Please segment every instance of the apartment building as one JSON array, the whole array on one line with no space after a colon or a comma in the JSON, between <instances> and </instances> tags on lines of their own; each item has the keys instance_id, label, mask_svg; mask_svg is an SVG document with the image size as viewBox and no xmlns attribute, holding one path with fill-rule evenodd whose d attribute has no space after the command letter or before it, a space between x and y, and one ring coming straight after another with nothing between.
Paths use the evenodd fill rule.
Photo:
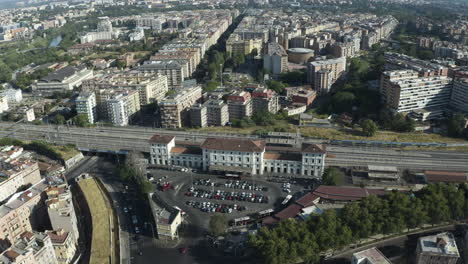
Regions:
<instances>
[{"instance_id":1,"label":"apartment building","mask_svg":"<svg viewBox=\"0 0 468 264\"><path fill-rule=\"evenodd\" d=\"M394 70L392 71L386 71L382 73L380 81L380 85L379 89L381 101L382 103L386 103L387 99L387 90L390 90L392 86L392 83L400 80L413 79L414 79L419 77L419 73L415 71L411 70Z\"/></svg>"},{"instance_id":2,"label":"apartment building","mask_svg":"<svg viewBox=\"0 0 468 264\"><path fill-rule=\"evenodd\" d=\"M77 114L81 114L86 115L89 123L94 124L97 120L97 109L96 96L94 92L84 92L80 93L75 102L76 104L76 108Z\"/></svg>"},{"instance_id":3,"label":"apartment building","mask_svg":"<svg viewBox=\"0 0 468 264\"><path fill-rule=\"evenodd\" d=\"M23 147L7 146L1 147L0 156L0 202L6 199L16 192L17 189L22 186L28 184L35 184L41 180L38 164L37 162L30 159L28 152L23 152Z\"/></svg>"},{"instance_id":4,"label":"apartment building","mask_svg":"<svg viewBox=\"0 0 468 264\"><path fill-rule=\"evenodd\" d=\"M20 192L11 197L7 202L0 207L0 248L11 243L15 243L19 241L23 233L32 231L32 222L31 216L36 212L35 209L41 200L41 194L46 185L42 182L37 183L28 189L22 192Z\"/></svg>"},{"instance_id":5,"label":"apartment building","mask_svg":"<svg viewBox=\"0 0 468 264\"><path fill-rule=\"evenodd\" d=\"M54 249L58 264L67 264L71 263L77 251L77 245L76 241L71 234L71 233L66 231L62 229L59 229L54 231L46 231L46 233L50 238Z\"/></svg>"},{"instance_id":6,"label":"apartment building","mask_svg":"<svg viewBox=\"0 0 468 264\"><path fill-rule=\"evenodd\" d=\"M80 86L84 80L88 79L93 77L93 70L89 70L84 66L67 66L63 68L49 74L32 85L33 91L46 95L54 94L54 92L58 92L69 91Z\"/></svg>"},{"instance_id":7,"label":"apartment building","mask_svg":"<svg viewBox=\"0 0 468 264\"><path fill-rule=\"evenodd\" d=\"M450 106L456 110L462 112L466 114L468 114L468 78L455 78L453 82L452 95L451 94Z\"/></svg>"},{"instance_id":8,"label":"apartment building","mask_svg":"<svg viewBox=\"0 0 468 264\"><path fill-rule=\"evenodd\" d=\"M146 61L136 69L141 72L156 73L167 77L167 81L169 89L174 89L182 87L182 82L189 77L188 73L189 71L188 64L188 60L159 60L157 61Z\"/></svg>"},{"instance_id":9,"label":"apartment building","mask_svg":"<svg viewBox=\"0 0 468 264\"><path fill-rule=\"evenodd\" d=\"M179 61L184 64L186 60L187 62L187 73L186 71L187 76L189 76L194 73L200 61L199 58L199 52L195 50L188 51L184 50L163 50L150 57L150 61Z\"/></svg>"},{"instance_id":10,"label":"apartment building","mask_svg":"<svg viewBox=\"0 0 468 264\"><path fill-rule=\"evenodd\" d=\"M354 253L351 260L351 264L392 264L392 262L383 255L377 248L373 247L359 252Z\"/></svg>"},{"instance_id":11,"label":"apartment building","mask_svg":"<svg viewBox=\"0 0 468 264\"><path fill-rule=\"evenodd\" d=\"M434 63L428 61L422 60L415 58L402 54L390 52L384 52L385 64L385 71L402 70L412 70L417 71L420 77L443 76L448 76L448 68L444 66Z\"/></svg>"},{"instance_id":12,"label":"apartment building","mask_svg":"<svg viewBox=\"0 0 468 264\"><path fill-rule=\"evenodd\" d=\"M230 35L230 36L226 42L226 51L230 56L234 57L240 54L243 55L247 55L251 53L255 48L257 51L259 55L262 48L263 43L262 39L242 39L240 35L234 33Z\"/></svg>"},{"instance_id":13,"label":"apartment building","mask_svg":"<svg viewBox=\"0 0 468 264\"><path fill-rule=\"evenodd\" d=\"M240 91L235 93L228 96L227 101L228 108L229 114L229 121L238 120L248 117L252 115L252 98L250 94L250 93L244 91Z\"/></svg>"},{"instance_id":14,"label":"apartment building","mask_svg":"<svg viewBox=\"0 0 468 264\"><path fill-rule=\"evenodd\" d=\"M189 115L189 108L198 101L199 101L202 96L202 90L201 86L196 85L194 86L185 87L177 91L176 95L167 97L158 104L160 108L161 114L161 124L163 128L180 128L186 122Z\"/></svg>"},{"instance_id":15,"label":"apartment building","mask_svg":"<svg viewBox=\"0 0 468 264\"><path fill-rule=\"evenodd\" d=\"M72 199L72 194L68 185L66 184L59 185L55 185L49 186L44 190L47 196L45 203L47 207L47 211L50 221L53 230L62 230L68 233L66 237L70 236L70 238L76 244L79 237L79 232L77 223L77 219ZM58 235L65 235L63 234L57 234Z\"/></svg>"},{"instance_id":16,"label":"apartment building","mask_svg":"<svg viewBox=\"0 0 468 264\"><path fill-rule=\"evenodd\" d=\"M331 54L336 57L353 57L357 56L360 49L352 42L344 42L346 43L339 42L335 42L331 47Z\"/></svg>"},{"instance_id":17,"label":"apartment building","mask_svg":"<svg viewBox=\"0 0 468 264\"><path fill-rule=\"evenodd\" d=\"M191 126L193 127L197 127L202 128L207 126L207 107L202 104L196 104L190 107L190 118Z\"/></svg>"},{"instance_id":18,"label":"apartment building","mask_svg":"<svg viewBox=\"0 0 468 264\"><path fill-rule=\"evenodd\" d=\"M207 109L207 125L210 126L224 126L228 123L229 119L229 108L227 104L222 100L211 99L204 103L204 105Z\"/></svg>"},{"instance_id":19,"label":"apartment building","mask_svg":"<svg viewBox=\"0 0 468 264\"><path fill-rule=\"evenodd\" d=\"M253 108L253 112L260 112L264 111L272 113L277 113L279 110L279 98L275 92L269 89L263 88L256 88L252 93Z\"/></svg>"},{"instance_id":20,"label":"apartment building","mask_svg":"<svg viewBox=\"0 0 468 264\"><path fill-rule=\"evenodd\" d=\"M45 233L36 232L32 232L28 231L23 233L18 241L10 247L1 253L0 258L1 263L42 264L58 264L54 248L52 244L51 238Z\"/></svg>"},{"instance_id":21,"label":"apartment building","mask_svg":"<svg viewBox=\"0 0 468 264\"><path fill-rule=\"evenodd\" d=\"M182 223L182 219L180 210L174 209L170 211L164 209L157 213L156 222L156 228L159 239L160 238L173 240L178 238L178 229L181 223Z\"/></svg>"},{"instance_id":22,"label":"apartment building","mask_svg":"<svg viewBox=\"0 0 468 264\"><path fill-rule=\"evenodd\" d=\"M267 145L265 141L261 140L221 138L208 138L202 144L193 142L176 143L174 136L163 136L155 135L149 140L150 146L151 163L160 166L166 166L175 165L195 168L209 171L250 175L274 175L278 174L299 176L309 178L320 178L323 174L325 163L325 156L326 152L323 146L312 144L288 145L282 144L278 146L274 145Z\"/></svg>"},{"instance_id":23,"label":"apartment building","mask_svg":"<svg viewBox=\"0 0 468 264\"><path fill-rule=\"evenodd\" d=\"M460 256L457 246L456 241L452 233L446 232L431 236L419 237L416 250L416 264L457 264Z\"/></svg>"},{"instance_id":24,"label":"apartment building","mask_svg":"<svg viewBox=\"0 0 468 264\"><path fill-rule=\"evenodd\" d=\"M342 77L346 70L346 57L342 57L337 59L326 59L314 61L308 64L308 70L309 72L308 77L308 81L312 86L317 93L322 94L327 94L330 90L332 85L338 80Z\"/></svg>"},{"instance_id":25,"label":"apartment building","mask_svg":"<svg viewBox=\"0 0 468 264\"><path fill-rule=\"evenodd\" d=\"M136 71L120 71L116 72L111 72L98 75L91 79L84 81L82 89L88 91L94 91L102 89L121 89L138 91L140 101L140 105L144 105L159 101L163 99L168 91L168 82L166 76L155 73L143 73Z\"/></svg>"},{"instance_id":26,"label":"apartment building","mask_svg":"<svg viewBox=\"0 0 468 264\"><path fill-rule=\"evenodd\" d=\"M294 89L289 93L293 104L302 104L306 106L306 107L313 103L317 95L317 93L313 90L302 87L299 87L299 89Z\"/></svg>"},{"instance_id":27,"label":"apartment building","mask_svg":"<svg viewBox=\"0 0 468 264\"><path fill-rule=\"evenodd\" d=\"M145 28L149 28L156 31L162 31L164 24L166 21L165 19L152 17L148 16L144 16L146 17L141 17L136 19L136 26L139 27Z\"/></svg>"},{"instance_id":28,"label":"apartment building","mask_svg":"<svg viewBox=\"0 0 468 264\"><path fill-rule=\"evenodd\" d=\"M284 72L288 71L288 55L283 47L279 44L275 42L271 42L273 43L268 43L266 50L266 52L263 57L263 68L268 70L274 75L278 75Z\"/></svg>"},{"instance_id":29,"label":"apartment building","mask_svg":"<svg viewBox=\"0 0 468 264\"><path fill-rule=\"evenodd\" d=\"M104 102L105 106L107 120L114 125L121 126L128 126L129 122L140 109L140 100L138 91L131 91L125 90L114 94L108 99Z\"/></svg>"},{"instance_id":30,"label":"apartment building","mask_svg":"<svg viewBox=\"0 0 468 264\"><path fill-rule=\"evenodd\" d=\"M443 109L448 106L451 97L452 85L452 79L444 76L435 76L433 77L423 77L402 79L391 82L389 84L386 88L386 106L393 111L398 112L409 112L421 109Z\"/></svg>"},{"instance_id":31,"label":"apartment building","mask_svg":"<svg viewBox=\"0 0 468 264\"><path fill-rule=\"evenodd\" d=\"M23 98L21 89L6 89L1 92L0 91L0 96L4 96L7 98L7 102L10 104L13 104L21 102Z\"/></svg>"}]
</instances>

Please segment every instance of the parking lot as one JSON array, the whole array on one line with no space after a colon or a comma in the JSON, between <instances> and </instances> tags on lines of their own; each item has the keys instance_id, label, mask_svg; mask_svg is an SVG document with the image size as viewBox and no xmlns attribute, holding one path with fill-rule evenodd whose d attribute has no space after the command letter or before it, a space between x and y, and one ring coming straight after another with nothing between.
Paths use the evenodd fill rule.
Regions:
<instances>
[{"instance_id":1,"label":"parking lot","mask_svg":"<svg viewBox=\"0 0 468 264\"><path fill-rule=\"evenodd\" d=\"M168 204L177 206L187 213L189 222L195 220L195 224L199 224L208 227L209 215L215 213L222 213L227 215L230 220L241 217L254 214L269 209L276 209L281 206L281 203L288 194L293 194L303 190L303 187L296 184L268 181L262 177L244 177L241 179L229 179L219 178L221 176L188 172L163 170L158 169L156 170L150 170L150 175L155 186L157 195Z\"/></svg>"}]
</instances>

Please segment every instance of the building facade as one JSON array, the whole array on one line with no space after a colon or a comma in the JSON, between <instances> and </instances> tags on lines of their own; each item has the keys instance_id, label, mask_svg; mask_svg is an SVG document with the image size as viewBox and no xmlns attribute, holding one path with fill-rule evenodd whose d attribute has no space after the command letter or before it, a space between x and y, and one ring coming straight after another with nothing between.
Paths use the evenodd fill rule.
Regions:
<instances>
[{"instance_id":1,"label":"building facade","mask_svg":"<svg viewBox=\"0 0 468 264\"><path fill-rule=\"evenodd\" d=\"M80 93L76 100L76 108L77 114L82 114L87 116L88 120L89 123L94 124L97 120L97 108L96 97L94 92L83 92L85 93Z\"/></svg>"},{"instance_id":2,"label":"building facade","mask_svg":"<svg viewBox=\"0 0 468 264\"><path fill-rule=\"evenodd\" d=\"M452 95L451 94L450 106L454 108L455 110L468 114L468 78L455 78L453 82Z\"/></svg>"},{"instance_id":3,"label":"building facade","mask_svg":"<svg viewBox=\"0 0 468 264\"><path fill-rule=\"evenodd\" d=\"M346 70L346 57L342 57L337 59L330 59L320 60L314 61L308 64L308 72L309 70L308 79L309 82L317 93L321 94L325 94L329 92L333 84L342 77Z\"/></svg>"},{"instance_id":4,"label":"building facade","mask_svg":"<svg viewBox=\"0 0 468 264\"><path fill-rule=\"evenodd\" d=\"M197 85L189 87L185 87L179 90L175 95L167 97L158 103L161 113L161 126L164 128L179 128L188 121L190 107L200 100L202 96L202 88Z\"/></svg>"},{"instance_id":5,"label":"building facade","mask_svg":"<svg viewBox=\"0 0 468 264\"><path fill-rule=\"evenodd\" d=\"M287 175L304 177L309 178L321 178L324 170L326 152L323 146L311 144L302 144L299 146L269 146L262 140L208 138L202 143L197 145L193 143L188 145L176 144L174 136L161 136L155 135L149 140L151 157L150 163L159 166L181 166L195 168L218 173L231 173L249 175Z\"/></svg>"},{"instance_id":6,"label":"building facade","mask_svg":"<svg viewBox=\"0 0 468 264\"><path fill-rule=\"evenodd\" d=\"M250 93L243 91L233 94L228 96L227 101L228 108L229 114L229 121L238 120L248 117L252 115L252 99Z\"/></svg>"}]
</instances>

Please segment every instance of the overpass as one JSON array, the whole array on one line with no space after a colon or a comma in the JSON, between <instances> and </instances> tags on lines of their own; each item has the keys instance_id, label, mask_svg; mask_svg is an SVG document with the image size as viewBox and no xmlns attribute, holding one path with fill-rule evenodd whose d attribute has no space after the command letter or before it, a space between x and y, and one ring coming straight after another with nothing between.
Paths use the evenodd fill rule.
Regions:
<instances>
[{"instance_id":1,"label":"overpass","mask_svg":"<svg viewBox=\"0 0 468 264\"><path fill-rule=\"evenodd\" d=\"M207 137L224 138L242 138L259 139L260 136L229 133L212 133L193 131L183 131L147 128L143 127L104 127L82 128L65 126L0 123L0 137L9 137L24 140L43 140L47 142L61 145L73 144L81 151L99 152L123 154L133 151L149 152L148 140L153 134L168 135L174 135L177 141L203 142ZM332 166L342 166L346 167L374 165L389 166L395 166L401 169L434 170L461 171L468 172L468 153L448 151L433 151L392 149L364 146L339 146L327 145L327 152L332 155L327 156L326 164ZM303 138L304 143L324 143L323 139Z\"/></svg>"}]
</instances>

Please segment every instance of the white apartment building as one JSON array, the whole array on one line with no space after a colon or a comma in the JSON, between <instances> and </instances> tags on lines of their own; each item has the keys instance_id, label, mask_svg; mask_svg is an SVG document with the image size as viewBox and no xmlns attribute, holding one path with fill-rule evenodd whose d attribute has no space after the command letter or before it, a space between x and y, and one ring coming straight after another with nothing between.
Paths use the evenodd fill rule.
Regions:
<instances>
[{"instance_id":1,"label":"white apartment building","mask_svg":"<svg viewBox=\"0 0 468 264\"><path fill-rule=\"evenodd\" d=\"M136 91L129 91L118 94L109 99L105 103L105 107L107 114L108 121L117 126L124 126L128 125L129 121L133 116L137 112L140 110L140 106L139 93Z\"/></svg>"},{"instance_id":2,"label":"white apartment building","mask_svg":"<svg viewBox=\"0 0 468 264\"><path fill-rule=\"evenodd\" d=\"M33 262L24 261L19 263L52 264L58 264L57 259L54 248L52 244L51 238L45 233L35 232L26 232L21 235L21 240L16 243L9 248L0 256L0 260L3 263L18 263L17 261L11 262L6 262L2 261L2 258L8 258L8 256L16 256L15 258L20 255L26 255L32 252L33 257L31 258Z\"/></svg>"},{"instance_id":3,"label":"white apartment building","mask_svg":"<svg viewBox=\"0 0 468 264\"><path fill-rule=\"evenodd\" d=\"M5 90L1 92L0 96L5 96L7 99L8 103L12 104L21 102L23 98L21 89L5 89Z\"/></svg>"},{"instance_id":4,"label":"white apartment building","mask_svg":"<svg viewBox=\"0 0 468 264\"><path fill-rule=\"evenodd\" d=\"M267 146L264 140L257 140L218 138L209 138L199 145L194 142L175 143L175 137L155 135L149 140L150 146L150 163L161 167L170 166L181 166L200 169L208 171L252 175L274 175L278 174L283 175L300 176L310 178L320 178L323 173L325 165L325 156L326 152L323 146L312 144L302 144L299 146Z\"/></svg>"},{"instance_id":5,"label":"white apartment building","mask_svg":"<svg viewBox=\"0 0 468 264\"><path fill-rule=\"evenodd\" d=\"M444 76L437 76L433 77L424 77L403 79L392 82L387 89L386 103L388 108L396 112L408 112L420 109L430 108L437 109L441 109L448 106L451 97L452 87L452 79Z\"/></svg>"},{"instance_id":6,"label":"white apartment building","mask_svg":"<svg viewBox=\"0 0 468 264\"><path fill-rule=\"evenodd\" d=\"M182 86L182 82L188 77L189 65L188 61L183 62L179 60L175 61L176 60L166 60L162 61L146 61L136 69L141 72L156 73L163 75L167 77L168 87L171 89L179 88Z\"/></svg>"},{"instance_id":7,"label":"white apartment building","mask_svg":"<svg viewBox=\"0 0 468 264\"><path fill-rule=\"evenodd\" d=\"M452 93L451 97L450 106L454 108L458 111L460 111L466 114L468 114L468 78L456 78L453 83Z\"/></svg>"},{"instance_id":8,"label":"white apartment building","mask_svg":"<svg viewBox=\"0 0 468 264\"><path fill-rule=\"evenodd\" d=\"M9 107L8 104L8 100L6 96L1 95L0 98L0 114L4 112L8 111Z\"/></svg>"},{"instance_id":9,"label":"white apartment building","mask_svg":"<svg viewBox=\"0 0 468 264\"><path fill-rule=\"evenodd\" d=\"M94 124L97 120L97 110L96 97L94 92L83 92L77 97L76 102L76 108L77 114L83 114L87 116L88 118L88 122L92 124Z\"/></svg>"}]
</instances>

